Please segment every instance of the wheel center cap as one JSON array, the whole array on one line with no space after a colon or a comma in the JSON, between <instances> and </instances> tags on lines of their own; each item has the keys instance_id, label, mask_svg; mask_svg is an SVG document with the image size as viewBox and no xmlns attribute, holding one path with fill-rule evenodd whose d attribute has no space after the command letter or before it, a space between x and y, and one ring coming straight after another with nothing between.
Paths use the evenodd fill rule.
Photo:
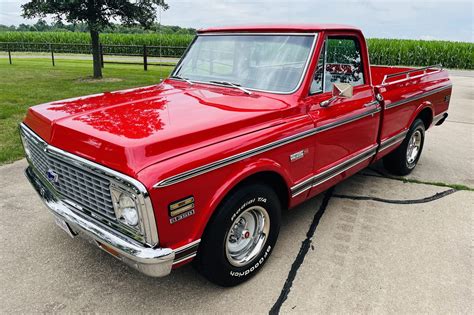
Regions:
<instances>
[{"instance_id":1,"label":"wheel center cap","mask_svg":"<svg viewBox=\"0 0 474 315\"><path fill-rule=\"evenodd\" d=\"M242 230L242 238L244 239L248 239L250 236L250 232L248 230L244 230L243 232Z\"/></svg>"}]
</instances>

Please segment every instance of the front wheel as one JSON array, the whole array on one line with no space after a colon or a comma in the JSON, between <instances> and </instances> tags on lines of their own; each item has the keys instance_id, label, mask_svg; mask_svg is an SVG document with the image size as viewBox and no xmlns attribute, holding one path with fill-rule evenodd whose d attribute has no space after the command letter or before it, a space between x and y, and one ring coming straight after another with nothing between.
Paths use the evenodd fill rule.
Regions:
<instances>
[{"instance_id":1,"label":"front wheel","mask_svg":"<svg viewBox=\"0 0 474 315\"><path fill-rule=\"evenodd\" d=\"M279 233L281 217L281 206L279 198L272 189L262 184L256 183L242 187L226 198L218 208L216 214L210 222L200 245L199 251L195 261L195 266L208 280L222 286L234 286L247 280L255 274L266 262L276 242Z\"/></svg>"},{"instance_id":2,"label":"front wheel","mask_svg":"<svg viewBox=\"0 0 474 315\"><path fill-rule=\"evenodd\" d=\"M416 119L410 128L405 139L398 148L383 158L384 167L393 174L402 176L407 175L415 168L420 157L423 148L425 133L425 127L423 121L419 119Z\"/></svg>"}]
</instances>

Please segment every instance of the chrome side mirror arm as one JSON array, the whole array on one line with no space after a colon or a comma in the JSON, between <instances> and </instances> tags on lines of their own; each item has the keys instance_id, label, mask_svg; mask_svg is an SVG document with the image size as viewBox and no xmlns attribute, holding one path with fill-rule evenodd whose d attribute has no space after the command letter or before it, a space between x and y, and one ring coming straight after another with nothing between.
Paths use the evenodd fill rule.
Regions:
<instances>
[{"instance_id":1,"label":"chrome side mirror arm","mask_svg":"<svg viewBox=\"0 0 474 315\"><path fill-rule=\"evenodd\" d=\"M323 107L327 107L335 100L339 98L351 98L353 95L353 86L347 83L334 83L333 86L332 95L334 95L330 98L324 101L320 102L320 106Z\"/></svg>"},{"instance_id":2,"label":"chrome side mirror arm","mask_svg":"<svg viewBox=\"0 0 474 315\"><path fill-rule=\"evenodd\" d=\"M320 102L320 107L328 107L332 102L338 98L338 96L332 96L332 97L324 101Z\"/></svg>"}]
</instances>

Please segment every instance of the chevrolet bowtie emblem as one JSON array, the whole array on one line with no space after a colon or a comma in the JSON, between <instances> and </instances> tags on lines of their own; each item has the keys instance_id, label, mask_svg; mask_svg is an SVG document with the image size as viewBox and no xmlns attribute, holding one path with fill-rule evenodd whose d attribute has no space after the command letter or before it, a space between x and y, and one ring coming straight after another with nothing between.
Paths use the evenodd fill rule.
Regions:
<instances>
[{"instance_id":1,"label":"chevrolet bowtie emblem","mask_svg":"<svg viewBox=\"0 0 474 315\"><path fill-rule=\"evenodd\" d=\"M53 171L54 170L48 169L46 173L47 177L50 182L55 183L55 184L59 182L59 178L58 174Z\"/></svg>"}]
</instances>

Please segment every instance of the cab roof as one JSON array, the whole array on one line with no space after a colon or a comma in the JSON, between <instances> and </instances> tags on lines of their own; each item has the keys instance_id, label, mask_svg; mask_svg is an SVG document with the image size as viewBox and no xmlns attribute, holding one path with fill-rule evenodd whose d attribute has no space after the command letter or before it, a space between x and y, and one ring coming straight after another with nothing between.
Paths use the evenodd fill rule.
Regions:
<instances>
[{"instance_id":1,"label":"cab roof","mask_svg":"<svg viewBox=\"0 0 474 315\"><path fill-rule=\"evenodd\" d=\"M280 32L284 33L287 32L291 33L292 32L296 33L303 32L309 33L330 30L343 30L356 31L360 32L360 29L352 26L336 24L279 24L275 25L247 25L235 26L213 27L209 28L201 29L197 31L198 34L211 33L216 33L223 32L221 33L236 32L263 32L265 33Z\"/></svg>"}]
</instances>

